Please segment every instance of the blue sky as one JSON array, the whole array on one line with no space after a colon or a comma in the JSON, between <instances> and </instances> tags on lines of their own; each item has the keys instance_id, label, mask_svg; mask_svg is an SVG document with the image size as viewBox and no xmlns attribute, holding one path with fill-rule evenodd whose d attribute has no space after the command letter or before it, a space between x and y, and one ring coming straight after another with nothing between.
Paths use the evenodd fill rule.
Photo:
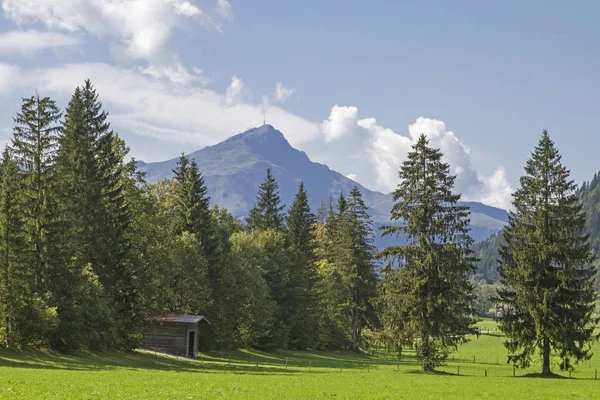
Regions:
<instances>
[{"instance_id":1,"label":"blue sky","mask_svg":"<svg viewBox=\"0 0 600 400\"><path fill-rule=\"evenodd\" d=\"M260 122L264 110L268 121L283 132L291 143L314 159L358 180L369 188L385 191L395 187L395 173L416 134L425 133L444 151L458 178L457 187L470 199L507 208L527 156L545 127L549 130L577 181L588 179L600 168L596 155L600 84L599 27L597 22L600 6L595 2L512 1L496 2L466 1L346 1L126 0L1 0L3 14L0 20L0 140L8 140L19 97L31 94L35 88L65 104L71 91L87 77L93 80L113 117L113 125L127 140L135 157L155 162L214 143Z\"/></svg>"}]
</instances>

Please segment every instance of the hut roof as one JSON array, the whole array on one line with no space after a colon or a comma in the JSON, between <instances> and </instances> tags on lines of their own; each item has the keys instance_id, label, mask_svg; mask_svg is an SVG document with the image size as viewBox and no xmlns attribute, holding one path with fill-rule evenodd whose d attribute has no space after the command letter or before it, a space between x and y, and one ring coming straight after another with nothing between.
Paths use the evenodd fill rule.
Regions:
<instances>
[{"instance_id":1,"label":"hut roof","mask_svg":"<svg viewBox=\"0 0 600 400\"><path fill-rule=\"evenodd\" d=\"M194 324L198 323L202 321L208 322L204 316L200 315L187 315L171 314L167 314L169 315L164 315L147 317L146 319L150 321L165 322L177 323Z\"/></svg>"}]
</instances>

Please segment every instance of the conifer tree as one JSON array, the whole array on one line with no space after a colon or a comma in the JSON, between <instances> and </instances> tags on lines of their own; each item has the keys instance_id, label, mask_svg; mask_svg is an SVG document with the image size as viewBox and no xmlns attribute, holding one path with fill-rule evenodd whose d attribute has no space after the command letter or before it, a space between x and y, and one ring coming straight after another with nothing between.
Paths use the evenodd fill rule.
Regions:
<instances>
[{"instance_id":1,"label":"conifer tree","mask_svg":"<svg viewBox=\"0 0 600 400\"><path fill-rule=\"evenodd\" d=\"M316 331L316 297L313 292L316 279L316 274L314 266L314 232L315 218L310 209L307 193L303 182L301 182L294 200L288 212L287 223L287 235L293 265L290 272L290 295L293 306L293 314L290 318L290 346L301 348L309 347L314 343Z\"/></svg>"},{"instance_id":2,"label":"conifer tree","mask_svg":"<svg viewBox=\"0 0 600 400\"><path fill-rule=\"evenodd\" d=\"M281 201L278 190L278 185L269 168L265 179L259 187L255 205L250 211L246 220L250 230L264 230L268 229L281 230L285 229L285 217L282 211L286 205L281 205Z\"/></svg>"},{"instance_id":3,"label":"conifer tree","mask_svg":"<svg viewBox=\"0 0 600 400\"><path fill-rule=\"evenodd\" d=\"M24 199L23 210L24 214L26 249L24 254L28 261L27 263L34 271L37 292L44 297L47 289L48 250L52 244L48 242L47 235L54 221L55 217L52 205L53 191L55 180L55 163L58 135L61 130L60 124L61 114L54 101L49 98L42 98L37 94L29 98L23 99L21 110L15 117L11 150L20 171L21 192Z\"/></svg>"},{"instance_id":4,"label":"conifer tree","mask_svg":"<svg viewBox=\"0 0 600 400\"><path fill-rule=\"evenodd\" d=\"M353 269L350 276L351 288L351 295L350 300L352 321L351 330L352 348L356 349L362 342L362 328L370 322L373 323L375 317L372 301L376 294L376 288L377 278L374 263L374 256L377 248L373 245L374 235L372 228L373 222L356 184L349 193L347 207L350 240L352 252L352 263Z\"/></svg>"},{"instance_id":5,"label":"conifer tree","mask_svg":"<svg viewBox=\"0 0 600 400\"><path fill-rule=\"evenodd\" d=\"M296 195L294 201L288 211L287 221L288 237L293 247L302 253L306 260L312 260L314 247L314 225L316 221L315 215L311 212L308 200L307 192L303 182L301 182Z\"/></svg>"},{"instance_id":6,"label":"conifer tree","mask_svg":"<svg viewBox=\"0 0 600 400\"><path fill-rule=\"evenodd\" d=\"M100 334L104 345L132 348L141 322L137 309L139 302L134 274L134 258L130 253L130 244L132 220L124 188L131 179L132 169L124 162L128 149L111 129L107 113L103 109L97 92L88 79L83 86L76 89L67 108L63 133L60 138L60 148L57 160L57 173L59 177L59 195L64 239L64 248L55 255L56 265L55 275L59 280L56 285L56 295L63 305L61 316L62 328L84 339L90 335L81 335L79 317L75 315L81 307L69 309L69 304L74 306L76 299L95 285L103 293L100 297L105 304L87 302L88 306L96 309L94 322L111 331ZM66 278L65 274L82 283L80 287L75 286L67 287L60 282ZM76 346L76 340L63 341L61 345ZM107 318L111 321L100 322L101 318ZM89 320L86 325L95 326Z\"/></svg>"},{"instance_id":7,"label":"conifer tree","mask_svg":"<svg viewBox=\"0 0 600 400\"><path fill-rule=\"evenodd\" d=\"M448 164L442 162L442 152L428 146L428 140L422 134L399 170L400 183L393 196L395 202L391 214L391 220L400 222L398 226L385 226L383 235L404 233L407 238L407 244L387 247L381 255L388 262L385 269L381 302L383 311L381 317L384 327L401 339L417 344L417 356L423 372L431 372L446 359L449 350L464 340L467 334L474 333L472 313L473 289L469 279L476 269L470 248L473 241L468 233L469 211L467 207L456 205L461 196L452 193L455 176L450 176Z\"/></svg>"},{"instance_id":8,"label":"conifer tree","mask_svg":"<svg viewBox=\"0 0 600 400\"><path fill-rule=\"evenodd\" d=\"M593 315L595 306L594 277L597 271L593 266L588 236L585 232L585 217L576 193L576 185L569 177L569 170L561 163L561 156L545 129L541 138L525 167L525 174L520 180L521 188L515 192L513 203L515 211L510 214L508 227L504 231L505 244L501 249L499 270L503 287L499 292L499 300L503 307L503 316L499 326L508 337L505 344L509 352L509 362L520 367L527 367L538 350L542 360L542 374L547 375L551 374L550 361L553 349L561 360L560 369L572 369L574 363L591 358L591 346L595 327L599 320Z\"/></svg>"},{"instance_id":9,"label":"conifer tree","mask_svg":"<svg viewBox=\"0 0 600 400\"><path fill-rule=\"evenodd\" d=\"M215 234L211 217L210 204L210 199L204 178L199 170L196 160L192 159L190 162L182 153L174 171L174 179L177 184L177 204L175 212L175 232L180 233L186 231L195 235L199 242L209 263L212 264L214 260L217 245L215 241Z\"/></svg>"},{"instance_id":10,"label":"conifer tree","mask_svg":"<svg viewBox=\"0 0 600 400\"><path fill-rule=\"evenodd\" d=\"M2 154L2 163L0 167L0 302L0 314L3 324L3 341L6 347L14 347L20 336L20 331L27 329L20 324L23 317L18 305L30 302L26 298L33 290L34 277L31 270L26 267L20 255L24 249L23 224L21 205L22 199L20 194L19 173L18 168L7 147Z\"/></svg>"}]
</instances>

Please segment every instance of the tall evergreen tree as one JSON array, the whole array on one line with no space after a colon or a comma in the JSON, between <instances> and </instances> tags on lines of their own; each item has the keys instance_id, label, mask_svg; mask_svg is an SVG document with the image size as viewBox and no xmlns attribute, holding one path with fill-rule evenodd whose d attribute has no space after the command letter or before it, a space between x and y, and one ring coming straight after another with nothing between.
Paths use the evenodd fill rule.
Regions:
<instances>
[{"instance_id":1,"label":"tall evergreen tree","mask_svg":"<svg viewBox=\"0 0 600 400\"><path fill-rule=\"evenodd\" d=\"M51 202L53 197L53 189L55 181L55 174L54 170L58 136L61 130L60 124L61 114L54 101L49 98L42 98L37 94L29 98L23 99L21 110L14 119L15 124L11 149L20 171L21 177L20 181L22 185L21 192L24 198L23 210L24 214L26 248L25 256L28 260L28 265L33 269L36 283L36 289L42 297L46 297L47 286L48 250L51 245L47 239L47 235L54 221L55 217Z\"/></svg>"},{"instance_id":2,"label":"tall evergreen tree","mask_svg":"<svg viewBox=\"0 0 600 400\"><path fill-rule=\"evenodd\" d=\"M363 200L360 190L355 185L349 193L347 207L350 240L352 252L351 295L350 301L352 318L351 331L352 346L355 350L362 342L362 330L365 325L374 322L375 315L371 300L375 299L377 278L375 270L374 259L376 249L373 244L374 236L372 228L373 222L368 213L368 209Z\"/></svg>"},{"instance_id":3,"label":"tall evergreen tree","mask_svg":"<svg viewBox=\"0 0 600 400\"><path fill-rule=\"evenodd\" d=\"M303 182L301 182L294 200L288 212L287 223L287 236L293 265L290 272L290 301L294 304L293 311L290 321L290 346L304 348L312 346L316 337L316 315L317 305L314 287L316 280L314 249L314 239L315 218L310 209L307 193Z\"/></svg>"},{"instance_id":4,"label":"tall evergreen tree","mask_svg":"<svg viewBox=\"0 0 600 400\"><path fill-rule=\"evenodd\" d=\"M131 166L124 162L128 149L111 129L108 117L91 82L87 80L83 86L76 89L68 105L65 119L64 132L60 139L60 148L57 161L57 171L59 178L60 207L62 214L63 235L66 239L62 255L56 254L57 264L55 276L60 279L56 285L56 294L63 305L61 313L64 329L76 333L79 317L73 314L79 308L73 308L74 300L79 294L75 293L76 286L66 287L60 283L67 275L82 282L81 292L85 292L93 286L93 281L98 279L98 288L103 294L99 296L105 305L97 304L93 307L109 307L105 312L96 312L95 322L99 322L101 317L110 318L111 323L106 322L98 324L109 329L101 335L103 344L128 348L135 346L141 321L136 308L139 304L134 273L135 268L130 250L132 220L124 188L132 178ZM75 340L63 341L63 345L75 345Z\"/></svg>"},{"instance_id":5,"label":"tall evergreen tree","mask_svg":"<svg viewBox=\"0 0 600 400\"><path fill-rule=\"evenodd\" d=\"M385 226L383 235L404 233L407 238L407 244L387 247L381 254L388 262L385 269L381 302L383 311L381 317L384 327L404 341L416 342L418 347L417 355L423 372L432 371L446 359L449 350L464 340L467 334L474 332L472 314L473 288L469 278L475 272L474 260L470 247L473 241L468 233L469 211L467 207L456 205L461 196L452 193L455 176L450 176L448 164L442 162L442 152L428 146L428 140L422 135L399 170L400 183L393 196L395 202L391 214L391 220L400 222L399 226Z\"/></svg>"},{"instance_id":6,"label":"tall evergreen tree","mask_svg":"<svg viewBox=\"0 0 600 400\"><path fill-rule=\"evenodd\" d=\"M175 213L175 232L180 233L186 231L195 235L199 241L206 257L208 261L212 264L214 260L217 245L211 217L210 204L210 199L204 179L198 167L196 160L192 159L190 162L182 153L174 171L177 197Z\"/></svg>"},{"instance_id":7,"label":"tall evergreen tree","mask_svg":"<svg viewBox=\"0 0 600 400\"><path fill-rule=\"evenodd\" d=\"M246 220L250 230L264 230L268 229L283 230L285 227L285 217L282 211L286 205L282 205L278 190L278 184L273 176L270 167L267 171L267 175L264 181L259 187L255 205L250 211Z\"/></svg>"},{"instance_id":8,"label":"tall evergreen tree","mask_svg":"<svg viewBox=\"0 0 600 400\"><path fill-rule=\"evenodd\" d=\"M303 182L301 182L296 195L294 201L288 211L287 221L288 237L290 242L293 247L302 253L306 260L312 260L314 248L314 225L316 222L316 217L311 211L309 206L307 192Z\"/></svg>"},{"instance_id":9,"label":"tall evergreen tree","mask_svg":"<svg viewBox=\"0 0 600 400\"><path fill-rule=\"evenodd\" d=\"M504 314L500 324L501 329L509 337L505 344L509 352L509 361L520 367L528 367L538 350L542 358L542 374L547 375L551 374L550 362L552 350L556 351L561 360L560 369L572 369L574 362L591 358L591 344L595 327L599 319L593 315L595 304L594 277L597 271L593 266L588 236L585 232L585 217L576 193L576 186L569 176L569 170L561 163L561 156L545 129L541 138L526 165L525 174L520 180L521 188L515 192L513 203L515 211L509 216L509 224L504 233L506 244L501 248L500 255L501 263L499 269L503 289L499 291L499 300L504 307Z\"/></svg>"},{"instance_id":10,"label":"tall evergreen tree","mask_svg":"<svg viewBox=\"0 0 600 400\"><path fill-rule=\"evenodd\" d=\"M320 228L317 242L321 245L317 252L320 258L317 262L320 280L317 286L323 312L319 319L319 346L329 348L347 345L354 349L358 348L362 343L362 330L365 326L374 323L372 301L374 297L377 279L374 266L374 254L372 222L358 188L354 187L347 198L341 193L335 207L331 205L326 223Z\"/></svg>"},{"instance_id":11,"label":"tall evergreen tree","mask_svg":"<svg viewBox=\"0 0 600 400\"><path fill-rule=\"evenodd\" d=\"M6 347L13 347L20 338L20 332L26 328L18 322L22 322L22 310L18 310L19 304L25 304L29 302L27 298L33 289L34 276L28 270L19 256L24 249L23 226L18 168L7 147L2 154L2 163L0 167L0 301L0 315L2 319L4 331L2 337Z\"/></svg>"}]
</instances>

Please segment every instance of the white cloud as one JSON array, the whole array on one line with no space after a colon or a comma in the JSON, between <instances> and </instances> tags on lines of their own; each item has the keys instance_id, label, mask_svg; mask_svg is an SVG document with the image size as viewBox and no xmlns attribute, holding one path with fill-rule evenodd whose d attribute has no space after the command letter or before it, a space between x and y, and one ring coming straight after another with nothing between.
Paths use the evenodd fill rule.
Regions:
<instances>
[{"instance_id":1,"label":"white cloud","mask_svg":"<svg viewBox=\"0 0 600 400\"><path fill-rule=\"evenodd\" d=\"M357 174L351 173L345 176L348 177L346 178L356 181L357 179Z\"/></svg>"},{"instance_id":2,"label":"white cloud","mask_svg":"<svg viewBox=\"0 0 600 400\"><path fill-rule=\"evenodd\" d=\"M479 201L485 204L505 209L512 209L512 195L514 190L508 181L504 167L500 166L495 169L491 176L483 177L483 187L480 192Z\"/></svg>"},{"instance_id":3,"label":"white cloud","mask_svg":"<svg viewBox=\"0 0 600 400\"><path fill-rule=\"evenodd\" d=\"M168 47L174 30L183 27L187 24L199 24L206 29L218 31L222 31L224 21L231 18L231 8L227 0L201 0L202 6L198 6L188 0L0 0L6 17L21 26L40 23L51 30L83 35L87 34L100 38L112 39L112 48L114 56L134 60L144 60L152 65L147 68L148 73L155 75L159 74L167 78L173 75L182 82L181 75L189 74L178 62L177 54Z\"/></svg>"},{"instance_id":4,"label":"white cloud","mask_svg":"<svg viewBox=\"0 0 600 400\"><path fill-rule=\"evenodd\" d=\"M18 53L29 54L44 49L78 45L80 41L79 39L70 35L54 32L42 32L35 30L28 30L24 31L13 31L0 33L0 53Z\"/></svg>"},{"instance_id":5,"label":"white cloud","mask_svg":"<svg viewBox=\"0 0 600 400\"><path fill-rule=\"evenodd\" d=\"M146 67L138 67L139 71L156 79L165 79L174 83L185 84L193 82L197 82L204 85L210 81L203 74L201 70L194 68L191 74L181 63L177 62L173 66L165 65L161 66L157 65L150 65Z\"/></svg>"},{"instance_id":6,"label":"white cloud","mask_svg":"<svg viewBox=\"0 0 600 400\"><path fill-rule=\"evenodd\" d=\"M243 99L236 103L225 106L227 95L198 86L183 86L167 80L156 79L137 70L101 63L71 64L53 68L45 68L24 70L0 63L0 94L17 91L18 95L26 95L37 88L41 95L50 95L64 102L72 93L75 87L89 78L96 87L116 129L122 131L175 143L180 143L199 147L217 143L236 133L243 132L249 127L259 126L262 121L262 105L250 103ZM282 131L293 146L298 147L320 136L319 125L277 107L271 106L267 108L269 122ZM11 71L12 78L3 83L3 71Z\"/></svg>"},{"instance_id":7,"label":"white cloud","mask_svg":"<svg viewBox=\"0 0 600 400\"><path fill-rule=\"evenodd\" d=\"M277 82L275 90L275 98L278 102L282 104L294 93L294 89L285 87L279 82Z\"/></svg>"},{"instance_id":8,"label":"white cloud","mask_svg":"<svg viewBox=\"0 0 600 400\"><path fill-rule=\"evenodd\" d=\"M493 206L509 208L511 203L513 189L508 182L505 171L502 167L498 167L491 176L484 176L476 171L470 160L470 149L462 143L454 133L448 129L443 121L421 117L408 127L408 135L401 135L388 128L378 125L374 118L359 119L357 107L341 107L336 105L332 108L329 118L322 123L323 139L319 144L312 146L316 159L345 174L349 174L357 170L361 171L358 181L368 188L385 192L393 191L399 182L398 170L401 165L421 134L425 134L430 142L430 146L441 150L444 155L444 161L450 165L451 173L457 175L455 182L455 191L461 193L464 200L480 201Z\"/></svg>"},{"instance_id":9,"label":"white cloud","mask_svg":"<svg viewBox=\"0 0 600 400\"><path fill-rule=\"evenodd\" d=\"M356 126L358 112L358 108L354 107L340 106L335 105L331 110L329 118L322 122L322 129L325 136L325 141L330 142L338 140L344 136L349 135Z\"/></svg>"},{"instance_id":10,"label":"white cloud","mask_svg":"<svg viewBox=\"0 0 600 400\"><path fill-rule=\"evenodd\" d=\"M226 90L225 99L225 106L233 106L238 105L242 103L250 97L250 92L245 86L243 80L234 75L231 80L230 84Z\"/></svg>"}]
</instances>

